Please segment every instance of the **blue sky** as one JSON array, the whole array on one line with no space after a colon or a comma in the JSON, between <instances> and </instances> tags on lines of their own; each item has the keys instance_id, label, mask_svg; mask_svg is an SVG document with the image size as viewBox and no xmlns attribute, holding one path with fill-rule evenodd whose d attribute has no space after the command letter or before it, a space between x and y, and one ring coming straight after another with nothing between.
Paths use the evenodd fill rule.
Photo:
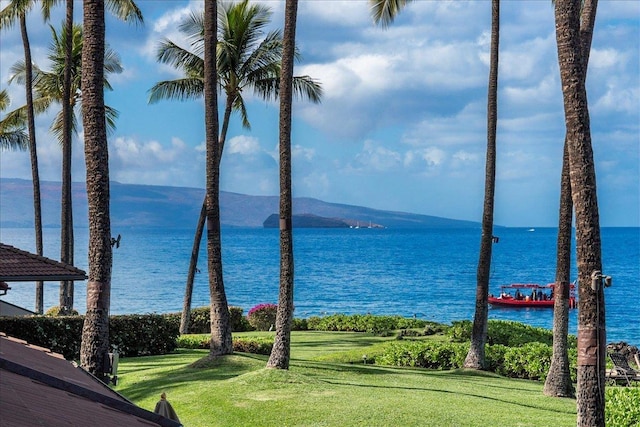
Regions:
<instances>
[{"instance_id":1,"label":"blue sky","mask_svg":"<svg viewBox=\"0 0 640 427\"><path fill-rule=\"evenodd\" d=\"M294 103L293 146L294 195L383 209L479 221L482 215L486 137L486 107L491 2L487 1L414 1L386 31L373 25L366 1L299 0L297 43L302 55L294 73L319 79L325 92L320 106L300 101ZM564 124L551 0L502 1L499 82L495 223L509 226L556 226ZM205 187L203 101L147 103L149 88L158 81L180 77L175 71L155 61L156 46L163 37L187 46L176 26L191 9L202 8L202 1L138 1L146 21L142 27L107 19L107 43L120 54L124 71L109 78L114 90L106 94L106 103L120 111L116 131L110 137L110 179L124 183ZM640 1L600 0L587 81L601 224L605 226L640 226ZM252 130L241 129L239 117L233 115L221 168L222 190L255 195L278 195L278 103L265 102L245 93ZM15 84L7 86L10 66L24 57L18 27L0 34L0 88L8 88L14 107L24 104L24 88ZM36 120L41 179L60 181L61 155L59 145L48 132L53 112ZM34 61L47 70L46 52L51 33L36 10L28 21ZM31 179L29 159L27 152L1 152L0 176ZM84 181L82 134L74 143L73 181ZM273 10L272 27L282 27L284 1L262 1ZM53 15L52 24L59 29L63 18L62 8ZM76 20L82 19L81 2L76 2Z\"/></svg>"}]
</instances>

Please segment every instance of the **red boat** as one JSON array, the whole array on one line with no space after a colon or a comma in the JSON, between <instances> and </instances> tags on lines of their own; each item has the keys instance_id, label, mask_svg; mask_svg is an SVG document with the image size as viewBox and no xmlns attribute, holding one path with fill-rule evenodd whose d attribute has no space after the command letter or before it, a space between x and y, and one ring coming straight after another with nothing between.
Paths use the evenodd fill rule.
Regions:
<instances>
[{"instance_id":1,"label":"red boat","mask_svg":"<svg viewBox=\"0 0 640 427\"><path fill-rule=\"evenodd\" d=\"M552 308L554 305L554 291L555 283L545 285L533 284L516 284L502 285L500 295L496 297L490 293L488 300L490 305L502 307L548 307ZM576 308L575 285L571 283L570 287L569 308Z\"/></svg>"}]
</instances>

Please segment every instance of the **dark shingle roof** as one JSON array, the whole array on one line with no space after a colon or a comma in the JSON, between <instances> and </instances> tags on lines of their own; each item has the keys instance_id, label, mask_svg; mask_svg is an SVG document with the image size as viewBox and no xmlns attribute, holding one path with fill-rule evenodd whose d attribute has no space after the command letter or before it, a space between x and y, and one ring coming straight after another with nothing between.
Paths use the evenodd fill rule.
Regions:
<instances>
[{"instance_id":1,"label":"dark shingle roof","mask_svg":"<svg viewBox=\"0 0 640 427\"><path fill-rule=\"evenodd\" d=\"M66 264L16 248L12 246L0 243L0 281L11 282L59 281L64 280L84 280L88 277L84 271L73 266Z\"/></svg>"},{"instance_id":2,"label":"dark shingle roof","mask_svg":"<svg viewBox=\"0 0 640 427\"><path fill-rule=\"evenodd\" d=\"M149 411L138 407L85 371L66 360L60 355L0 333L0 406L2 414L2 425L21 427L29 427L37 425L56 427L61 426L156 426L176 427L180 424Z\"/></svg>"}]
</instances>

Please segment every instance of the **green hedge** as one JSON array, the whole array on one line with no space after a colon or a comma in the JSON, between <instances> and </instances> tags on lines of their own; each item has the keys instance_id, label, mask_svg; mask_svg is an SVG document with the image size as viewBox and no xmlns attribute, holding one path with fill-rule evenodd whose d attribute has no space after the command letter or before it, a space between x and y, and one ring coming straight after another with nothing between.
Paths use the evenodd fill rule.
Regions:
<instances>
[{"instance_id":1,"label":"green hedge","mask_svg":"<svg viewBox=\"0 0 640 427\"><path fill-rule=\"evenodd\" d=\"M312 316L307 319L307 326L308 330L328 331L344 331L361 332L380 333L393 330L415 328L424 328L431 323L420 319L406 318L399 316L377 316L369 314L363 315L356 314L352 315L335 314L322 317Z\"/></svg>"},{"instance_id":2,"label":"green hedge","mask_svg":"<svg viewBox=\"0 0 640 427\"><path fill-rule=\"evenodd\" d=\"M190 318L188 332L190 334L210 334L210 309L208 305L203 307L198 307L190 310ZM239 332L250 331L252 329L243 313L243 309L241 307L229 306L231 330L234 332ZM181 320L181 312L165 314L179 324Z\"/></svg>"},{"instance_id":3,"label":"green hedge","mask_svg":"<svg viewBox=\"0 0 640 427\"><path fill-rule=\"evenodd\" d=\"M606 425L625 427L640 426L640 387L605 387L605 419Z\"/></svg>"},{"instance_id":4,"label":"green hedge","mask_svg":"<svg viewBox=\"0 0 640 427\"><path fill-rule=\"evenodd\" d=\"M119 354L124 357L133 356L166 354L176 349L176 340L179 334L179 322L167 316L152 314L146 315L126 315L110 316L110 339L111 345L117 346ZM47 348L62 355L69 360L75 360L79 359L84 316L60 316L56 317L42 316L32 316L30 317L0 317L0 330L8 335L24 340L32 344Z\"/></svg>"},{"instance_id":5,"label":"green hedge","mask_svg":"<svg viewBox=\"0 0 640 427\"><path fill-rule=\"evenodd\" d=\"M256 354L269 355L273 346L274 341L274 337L256 337L249 336L245 337L233 337L233 350L239 352L252 353ZM189 335L181 335L177 340L177 346L180 348L195 349L210 349L210 335L202 334L191 334Z\"/></svg>"},{"instance_id":6,"label":"green hedge","mask_svg":"<svg viewBox=\"0 0 640 427\"><path fill-rule=\"evenodd\" d=\"M530 342L537 342L549 345L552 345L553 339L553 334L551 330L538 327L534 327L520 322L500 320L488 320L487 344L492 345L500 344L510 347L520 346ZM463 342L470 341L472 329L472 322L467 320L452 322L452 326L448 328L447 335L455 342ZM569 335L569 347L575 347L577 342L575 336Z\"/></svg>"}]
</instances>

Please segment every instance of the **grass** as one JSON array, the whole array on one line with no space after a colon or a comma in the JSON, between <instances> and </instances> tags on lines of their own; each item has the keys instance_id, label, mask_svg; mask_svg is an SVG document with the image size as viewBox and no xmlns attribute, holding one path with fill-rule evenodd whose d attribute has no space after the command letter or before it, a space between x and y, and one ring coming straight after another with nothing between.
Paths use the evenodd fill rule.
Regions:
<instances>
[{"instance_id":1,"label":"grass","mask_svg":"<svg viewBox=\"0 0 640 427\"><path fill-rule=\"evenodd\" d=\"M545 397L542 393L542 383L504 378L490 373L465 370L433 371L382 367L362 364L362 355L374 352L394 337L381 337L359 333L293 332L292 337L292 359L289 371L265 369L267 357L240 353L213 360L208 359L206 350L182 350L172 355L122 359L119 368L119 384L115 389L142 407L152 411L160 395L164 391L185 426L341 426L573 426L576 422L576 400Z\"/></svg>"}]
</instances>

